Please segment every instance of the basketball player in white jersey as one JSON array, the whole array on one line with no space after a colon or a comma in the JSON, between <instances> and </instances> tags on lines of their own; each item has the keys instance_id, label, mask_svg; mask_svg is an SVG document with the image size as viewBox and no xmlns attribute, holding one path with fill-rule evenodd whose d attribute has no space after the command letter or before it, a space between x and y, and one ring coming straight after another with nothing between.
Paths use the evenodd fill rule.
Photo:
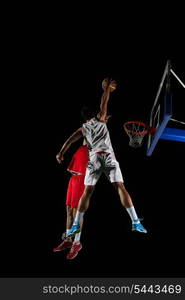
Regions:
<instances>
[{"instance_id":1,"label":"basketball player in white jersey","mask_svg":"<svg viewBox=\"0 0 185 300\"><path fill-rule=\"evenodd\" d=\"M80 223L86 210L88 209L90 200L95 186L101 174L105 173L110 182L115 186L119 195L121 203L126 209L132 221L132 231L136 231L146 233L147 231L140 222L129 194L125 188L121 171L113 150L108 129L106 124L108 119L107 112L107 106L111 92L115 91L117 84L114 80L108 79L104 79L102 83L103 93L101 99L100 110L96 117L92 112L86 108L82 110L82 116L86 122L75 132L74 132L64 144L57 156L57 159L59 163L64 159L64 154L71 145L74 142L83 137L85 138L89 149L89 159L84 182L85 186L84 192L79 202L75 218L72 226L68 233L69 238L80 232Z\"/></svg>"}]
</instances>

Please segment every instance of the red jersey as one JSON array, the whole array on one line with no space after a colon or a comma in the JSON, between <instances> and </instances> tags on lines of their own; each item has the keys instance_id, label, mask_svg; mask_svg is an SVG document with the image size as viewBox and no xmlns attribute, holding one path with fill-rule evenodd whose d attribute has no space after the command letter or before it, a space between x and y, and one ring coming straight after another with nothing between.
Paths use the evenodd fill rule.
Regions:
<instances>
[{"instance_id":1,"label":"red jersey","mask_svg":"<svg viewBox=\"0 0 185 300\"><path fill-rule=\"evenodd\" d=\"M84 183L84 178L85 176L88 159L88 146L84 145L77 150L73 156L71 161L67 170L71 173L73 174L70 179L69 181L67 193L66 198L66 205L72 207L72 208L76 208L78 207L78 203L84 191L85 186Z\"/></svg>"},{"instance_id":2,"label":"red jersey","mask_svg":"<svg viewBox=\"0 0 185 300\"><path fill-rule=\"evenodd\" d=\"M73 156L71 161L67 170L71 173L74 174L81 175L85 175L86 171L87 164L89 156L88 155L88 147L85 145L81 145L83 146L80 146Z\"/></svg>"}]
</instances>

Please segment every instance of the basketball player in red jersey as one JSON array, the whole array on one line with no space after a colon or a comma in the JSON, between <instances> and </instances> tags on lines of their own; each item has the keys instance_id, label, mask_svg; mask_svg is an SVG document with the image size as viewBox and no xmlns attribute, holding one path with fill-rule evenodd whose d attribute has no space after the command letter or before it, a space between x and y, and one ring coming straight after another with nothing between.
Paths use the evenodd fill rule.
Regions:
<instances>
[{"instance_id":1,"label":"basketball player in red jersey","mask_svg":"<svg viewBox=\"0 0 185 300\"><path fill-rule=\"evenodd\" d=\"M140 222L136 212L131 198L124 185L121 171L113 150L108 129L106 125L107 119L107 106L111 92L115 91L117 84L114 80L104 79L102 84L103 92L101 99L100 110L96 117L91 110L85 110L82 112L85 123L69 137L62 147L58 155L58 161L62 162L65 153L71 145L73 143L83 137L85 138L89 151L89 157L88 166L86 170L85 182L85 189L78 205L74 222L67 236L70 237L76 235L80 230L80 223L86 210L88 209L90 200L95 186L102 172L104 172L108 179L115 187L119 195L121 203L126 209L132 221L132 231L136 231L146 233L147 231Z\"/></svg>"},{"instance_id":2,"label":"basketball player in red jersey","mask_svg":"<svg viewBox=\"0 0 185 300\"><path fill-rule=\"evenodd\" d=\"M85 186L84 184L84 180L88 159L88 149L86 145L82 145L74 154L67 170L72 174L69 181L66 198L66 208L67 214L66 227L66 231L63 235L63 241L60 245L53 249L54 252L58 252L66 249L71 248L69 253L67 255L67 259L72 259L76 257L81 249L82 245L80 241L81 231L75 235L74 241L72 241L72 238L68 237L69 230L71 227L76 213L76 209L79 201L84 191ZM81 223L81 229L82 227L82 221ZM58 155L56 158L58 159Z\"/></svg>"}]
</instances>

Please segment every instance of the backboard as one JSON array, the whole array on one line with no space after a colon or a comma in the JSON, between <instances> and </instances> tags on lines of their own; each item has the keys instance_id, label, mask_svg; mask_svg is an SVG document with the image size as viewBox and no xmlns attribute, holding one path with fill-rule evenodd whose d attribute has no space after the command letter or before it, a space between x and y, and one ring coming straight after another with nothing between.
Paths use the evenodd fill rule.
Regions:
<instances>
[{"instance_id":1,"label":"backboard","mask_svg":"<svg viewBox=\"0 0 185 300\"><path fill-rule=\"evenodd\" d=\"M169 121L172 120L173 111L172 110L172 99L171 84L172 74L176 78L183 88L185 88L185 86L183 83L174 72L171 67L171 62L168 60L165 67L159 87L157 92L152 109L151 109L149 125L151 128L155 128L156 130L154 135L149 134L148 137L147 152L147 156L151 156L160 138L161 139L168 140L185 142L185 130L181 129L167 127Z\"/></svg>"}]
</instances>

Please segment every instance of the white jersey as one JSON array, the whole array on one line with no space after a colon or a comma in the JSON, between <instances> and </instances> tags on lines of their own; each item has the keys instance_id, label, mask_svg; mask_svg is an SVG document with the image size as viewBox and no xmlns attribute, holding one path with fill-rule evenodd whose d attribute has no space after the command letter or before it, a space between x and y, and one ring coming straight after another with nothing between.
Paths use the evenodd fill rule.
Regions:
<instances>
[{"instance_id":1,"label":"white jersey","mask_svg":"<svg viewBox=\"0 0 185 300\"><path fill-rule=\"evenodd\" d=\"M96 118L92 118L89 122L84 123L82 127L82 131L83 135L85 138L90 152L88 153L91 155L97 152L101 152L114 153L112 146L108 129L106 123L98 121Z\"/></svg>"}]
</instances>

